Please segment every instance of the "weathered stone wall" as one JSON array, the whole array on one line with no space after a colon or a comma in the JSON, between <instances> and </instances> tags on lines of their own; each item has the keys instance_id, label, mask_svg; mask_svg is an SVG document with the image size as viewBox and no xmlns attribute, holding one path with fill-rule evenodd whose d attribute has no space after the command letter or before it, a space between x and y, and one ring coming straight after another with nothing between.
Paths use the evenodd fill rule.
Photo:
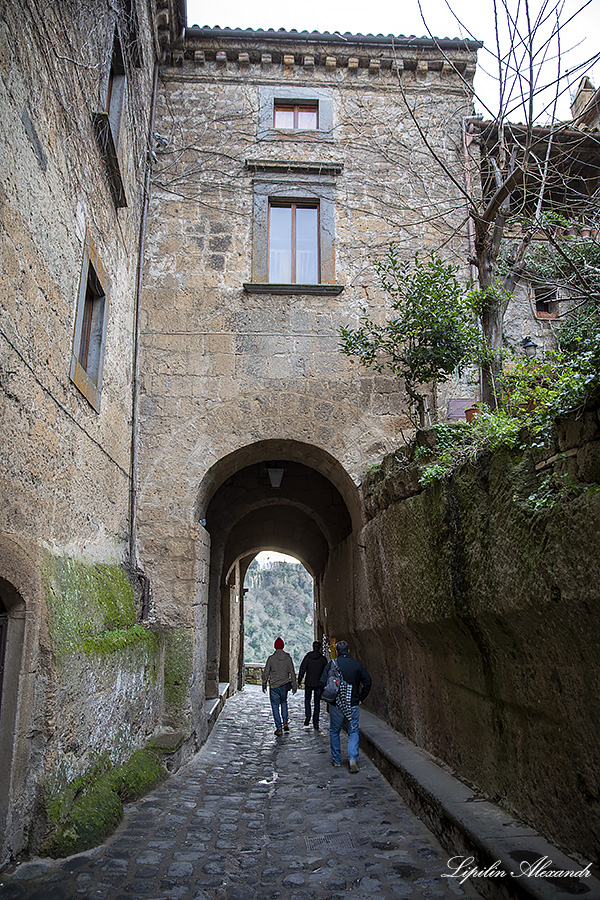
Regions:
<instances>
[{"instance_id":1,"label":"weathered stone wall","mask_svg":"<svg viewBox=\"0 0 600 900\"><path fill-rule=\"evenodd\" d=\"M137 253L151 93L152 58L141 68L127 60L128 89L125 97L118 155L129 206L116 210L92 121L92 113L101 108L112 54L116 14L100 16L96 2L65 4L38 23L14 3L3 20L0 63L3 119L0 161L2 228L0 234L3 270L1 354L3 431L6 451L2 473L2 505L0 527L7 532L29 535L58 549L68 547L104 558L120 556L127 527L131 435L131 385ZM100 413L96 413L69 377L74 329L86 234L91 237L106 275L108 322ZM149 44L149 26L140 3L140 42Z\"/></svg>"},{"instance_id":2,"label":"weathered stone wall","mask_svg":"<svg viewBox=\"0 0 600 900\"><path fill-rule=\"evenodd\" d=\"M121 761L126 754L141 744L154 729L163 694L162 639L137 622L133 589L123 569L115 565L85 565L68 558L51 558L44 567L44 574L49 614L48 631L50 647L56 661L53 711L55 724L46 759L46 768L58 782L71 781L90 767L90 762L105 754L115 761Z\"/></svg>"},{"instance_id":3,"label":"weathered stone wall","mask_svg":"<svg viewBox=\"0 0 600 900\"><path fill-rule=\"evenodd\" d=\"M241 35L188 29L185 43L166 61L157 102L157 154L145 257L140 366L142 376L140 439L139 531L141 557L153 580L153 614L160 621L189 625L197 571L196 548L207 506L196 503L204 478L220 460L260 441L298 442L336 460L357 484L366 467L402 440L403 429L409 429L404 393L394 379L361 371L338 351L338 326L356 321L362 305L382 317L387 299L374 279L373 258L392 238L399 240L407 254L431 246L443 232L450 255L464 253L463 214L456 207L448 180L433 174L399 87L398 74L408 103L445 160L459 174L462 170L460 122L472 107L466 83L473 76L474 48L447 49L462 75L453 72L435 47L360 46L354 51L332 37L309 45L291 35ZM266 239L258 215L268 193L296 194L322 198L322 283L309 290L269 290L264 269ZM265 103L282 91L288 96L317 96L325 101L323 131L275 133ZM410 221L410 235L400 228Z\"/></svg>"},{"instance_id":4,"label":"weathered stone wall","mask_svg":"<svg viewBox=\"0 0 600 900\"><path fill-rule=\"evenodd\" d=\"M542 449L498 453L460 470L451 478L421 491L416 473L391 455L363 486L370 520L355 544L364 562L348 591L349 605L329 610L329 629L348 623L348 638L375 680L369 707L479 788L568 850L598 860L597 834L600 823L600 788L598 780L600 665L598 660L600 557L595 539L600 525L600 425L596 406L557 423L554 445ZM577 487L548 506L535 499L545 477L567 473Z\"/></svg>"},{"instance_id":5,"label":"weathered stone wall","mask_svg":"<svg viewBox=\"0 0 600 900\"><path fill-rule=\"evenodd\" d=\"M91 621L85 635L72 631L72 622L63 622L62 633L68 649L56 647L45 577L47 559L68 560L71 567L111 566L115 578L127 578L119 567L128 553L133 394L134 328L137 277L157 30L151 5L141 2L103 6L93 0L69 1L39 9L23 2L4 4L0 28L0 316L0 408L3 454L0 478L0 599L8 611L7 679L4 684L1 719L4 775L0 789L0 862L22 849L32 822L40 778L64 780L82 772L99 753L120 758L154 728L162 710L150 671L158 662L151 634L131 632L126 647L81 645L116 626L103 619ZM75 327L86 243L95 248L94 263L106 295L106 338L99 410L71 377ZM105 108L116 26L121 34L125 83L116 150L127 206L117 205L94 125L94 115ZM91 615L96 599L93 592L82 595ZM69 593L63 591L54 598L61 604Z\"/></svg>"},{"instance_id":6,"label":"weathered stone wall","mask_svg":"<svg viewBox=\"0 0 600 900\"><path fill-rule=\"evenodd\" d=\"M92 770L100 763L107 765L122 763L134 750L143 746L153 732L162 710L163 698L168 692L164 683L174 666L163 665L163 657L171 657L173 650L164 648L165 636L152 633L137 622L133 589L123 569L115 565L97 564L91 567L67 558L48 558L43 568L48 612L47 639L41 641L41 649L52 656L53 665L49 667L50 687L48 700L49 724L44 764L43 793L46 808L62 796L67 786ZM179 652L178 667L185 667L184 654Z\"/></svg>"}]
</instances>

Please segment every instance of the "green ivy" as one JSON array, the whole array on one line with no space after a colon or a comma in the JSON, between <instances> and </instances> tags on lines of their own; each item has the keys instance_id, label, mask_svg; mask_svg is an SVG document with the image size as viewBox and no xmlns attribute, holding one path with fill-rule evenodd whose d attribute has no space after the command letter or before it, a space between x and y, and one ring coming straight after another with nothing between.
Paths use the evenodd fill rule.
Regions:
<instances>
[{"instance_id":1,"label":"green ivy","mask_svg":"<svg viewBox=\"0 0 600 900\"><path fill-rule=\"evenodd\" d=\"M516 358L508 361L500 379L502 407L494 411L481 403L474 423L442 424L435 426L436 440L434 449L421 447L416 450L414 460L421 468L420 483L427 485L450 474L459 467L469 462L482 452L494 452L507 449L521 449L526 438L532 447L541 446L547 441L555 419L581 406L594 391L600 389L600 340L593 340L589 333L584 345L590 349L575 354L552 350L539 359ZM540 503L556 497L556 489L542 491Z\"/></svg>"},{"instance_id":2,"label":"green ivy","mask_svg":"<svg viewBox=\"0 0 600 900\"><path fill-rule=\"evenodd\" d=\"M555 332L558 346L564 353L576 354L592 352L600 345L600 305L594 302L588 302L569 315Z\"/></svg>"},{"instance_id":3,"label":"green ivy","mask_svg":"<svg viewBox=\"0 0 600 900\"><path fill-rule=\"evenodd\" d=\"M543 480L538 489L526 498L526 503L536 511L553 508L558 503L565 500L571 500L584 494L594 494L600 491L600 485L594 485L578 483L570 473L552 473Z\"/></svg>"},{"instance_id":4,"label":"green ivy","mask_svg":"<svg viewBox=\"0 0 600 900\"><path fill-rule=\"evenodd\" d=\"M459 467L474 460L482 452L493 452L522 446L522 434L523 422L520 417L513 416L502 410L494 411L481 404L475 421L471 424L460 422L433 426L436 433L436 447L430 450L421 447L415 454L415 462L423 467L419 479L421 484L428 485L449 475Z\"/></svg>"}]
</instances>

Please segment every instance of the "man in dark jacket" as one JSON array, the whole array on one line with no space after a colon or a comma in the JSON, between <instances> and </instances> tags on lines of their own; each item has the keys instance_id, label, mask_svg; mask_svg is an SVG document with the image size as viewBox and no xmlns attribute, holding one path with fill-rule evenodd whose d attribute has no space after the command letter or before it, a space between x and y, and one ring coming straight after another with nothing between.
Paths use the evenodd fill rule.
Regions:
<instances>
[{"instance_id":1,"label":"man in dark jacket","mask_svg":"<svg viewBox=\"0 0 600 900\"><path fill-rule=\"evenodd\" d=\"M301 663L298 676L298 683L300 687L305 677L305 726L310 725L311 717L311 696L314 695L313 729L319 730L320 699L321 694L320 679L328 662L321 651L319 641L314 641L312 651L306 654Z\"/></svg>"},{"instance_id":2,"label":"man in dark jacket","mask_svg":"<svg viewBox=\"0 0 600 900\"><path fill-rule=\"evenodd\" d=\"M344 681L350 684L352 688L351 697L351 718L346 717L348 732L348 748L349 768L351 773L358 773L359 731L359 705L367 696L371 688L372 682L370 675L359 661L350 657L348 643L344 641L338 641L335 646L337 657L336 662ZM340 733L345 717L343 712L338 703L329 705L330 717L330 744L332 765L338 768L341 764ZM321 677L320 683L321 689L325 687L331 666L331 661L325 669Z\"/></svg>"}]
</instances>

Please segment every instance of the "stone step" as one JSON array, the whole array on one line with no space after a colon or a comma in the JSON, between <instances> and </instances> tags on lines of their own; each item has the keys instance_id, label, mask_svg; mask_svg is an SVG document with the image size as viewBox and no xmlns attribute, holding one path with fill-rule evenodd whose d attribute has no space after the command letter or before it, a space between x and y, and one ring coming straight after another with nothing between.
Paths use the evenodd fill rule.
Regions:
<instances>
[{"instance_id":1,"label":"stone step","mask_svg":"<svg viewBox=\"0 0 600 900\"><path fill-rule=\"evenodd\" d=\"M447 870L458 875L474 868L479 873L469 876L468 881L484 897L506 900L568 900L574 896L595 900L600 897L600 881L590 873L591 866L568 856L531 828L494 803L488 801L445 769L429 754L419 748L376 716L361 708L360 719L361 747L410 807L436 836L444 848L451 854ZM580 873L561 877L552 877L551 872ZM466 861L460 870L451 866L453 860L456 868Z\"/></svg>"}]
</instances>

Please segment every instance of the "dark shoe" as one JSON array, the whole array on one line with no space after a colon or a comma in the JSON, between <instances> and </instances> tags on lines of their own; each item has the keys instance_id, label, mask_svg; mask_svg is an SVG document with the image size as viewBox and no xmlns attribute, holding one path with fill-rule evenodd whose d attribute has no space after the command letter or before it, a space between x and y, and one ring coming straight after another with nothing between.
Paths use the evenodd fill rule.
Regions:
<instances>
[{"instance_id":1,"label":"dark shoe","mask_svg":"<svg viewBox=\"0 0 600 900\"><path fill-rule=\"evenodd\" d=\"M340 763L336 763L336 762L332 760L331 763L333 767L340 767L341 765Z\"/></svg>"},{"instance_id":2,"label":"dark shoe","mask_svg":"<svg viewBox=\"0 0 600 900\"><path fill-rule=\"evenodd\" d=\"M313 724L313 729L317 731L319 731L319 725L317 724Z\"/></svg>"},{"instance_id":3,"label":"dark shoe","mask_svg":"<svg viewBox=\"0 0 600 900\"><path fill-rule=\"evenodd\" d=\"M304 722L304 726L306 726L310 725L310 717L306 717Z\"/></svg>"},{"instance_id":4,"label":"dark shoe","mask_svg":"<svg viewBox=\"0 0 600 900\"><path fill-rule=\"evenodd\" d=\"M356 760L350 760L349 763L349 771L354 774L359 772L359 768Z\"/></svg>"},{"instance_id":5,"label":"dark shoe","mask_svg":"<svg viewBox=\"0 0 600 900\"><path fill-rule=\"evenodd\" d=\"M274 733L276 736L280 736L283 734L283 730L281 729L276 729Z\"/></svg>"},{"instance_id":6,"label":"dark shoe","mask_svg":"<svg viewBox=\"0 0 600 900\"><path fill-rule=\"evenodd\" d=\"M289 731L289 726L288 722L284 722L283 725L283 730L287 732Z\"/></svg>"}]
</instances>

